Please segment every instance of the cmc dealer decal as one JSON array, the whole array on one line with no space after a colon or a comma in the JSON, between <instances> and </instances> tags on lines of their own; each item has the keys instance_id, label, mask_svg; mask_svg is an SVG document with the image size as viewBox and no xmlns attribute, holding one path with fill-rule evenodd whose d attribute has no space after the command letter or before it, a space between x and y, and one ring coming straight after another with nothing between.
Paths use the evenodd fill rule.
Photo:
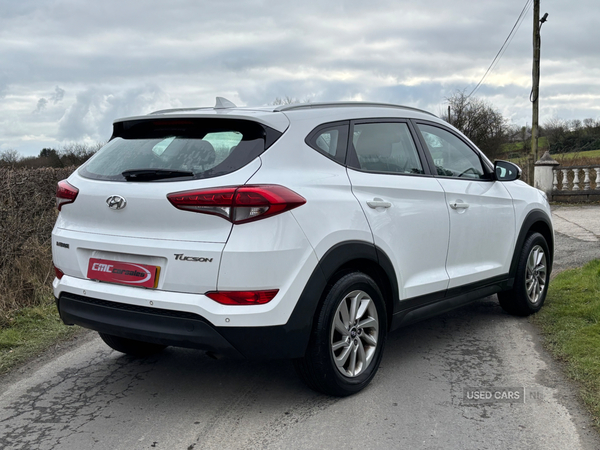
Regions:
<instances>
[{"instance_id":1,"label":"cmc dealer decal","mask_svg":"<svg viewBox=\"0 0 600 450\"><path fill-rule=\"evenodd\" d=\"M157 284L160 270L160 267L148 265L91 258L88 265L88 271L87 275L89 279L143 287L155 288Z\"/></svg>"}]
</instances>

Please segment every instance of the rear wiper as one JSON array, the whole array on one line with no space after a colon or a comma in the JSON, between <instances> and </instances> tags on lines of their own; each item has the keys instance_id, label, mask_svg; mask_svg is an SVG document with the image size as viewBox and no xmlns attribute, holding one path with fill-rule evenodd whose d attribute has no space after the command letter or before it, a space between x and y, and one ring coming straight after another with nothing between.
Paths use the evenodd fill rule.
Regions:
<instances>
[{"instance_id":1,"label":"rear wiper","mask_svg":"<svg viewBox=\"0 0 600 450\"><path fill-rule=\"evenodd\" d=\"M162 169L136 169L132 170L127 170L121 173L127 181L150 181L169 178L186 177L193 177L193 172Z\"/></svg>"}]
</instances>

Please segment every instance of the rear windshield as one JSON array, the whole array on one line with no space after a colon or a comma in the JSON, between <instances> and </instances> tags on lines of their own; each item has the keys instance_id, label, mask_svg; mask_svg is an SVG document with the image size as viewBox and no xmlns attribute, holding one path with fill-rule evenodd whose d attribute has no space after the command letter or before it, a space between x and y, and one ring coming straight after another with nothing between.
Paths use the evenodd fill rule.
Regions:
<instances>
[{"instance_id":1,"label":"rear windshield","mask_svg":"<svg viewBox=\"0 0 600 450\"><path fill-rule=\"evenodd\" d=\"M86 163L78 172L86 178L120 181L173 181L215 177L235 171L246 165L266 150L282 133L255 122L241 120L219 119L149 119L115 123L112 139Z\"/></svg>"}]
</instances>

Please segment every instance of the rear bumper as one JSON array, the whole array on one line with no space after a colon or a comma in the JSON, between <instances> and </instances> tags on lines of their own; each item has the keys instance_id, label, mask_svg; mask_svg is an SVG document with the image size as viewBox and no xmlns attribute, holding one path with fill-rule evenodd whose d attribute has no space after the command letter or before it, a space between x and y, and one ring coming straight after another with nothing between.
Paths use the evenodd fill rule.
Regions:
<instances>
[{"instance_id":1,"label":"rear bumper","mask_svg":"<svg viewBox=\"0 0 600 450\"><path fill-rule=\"evenodd\" d=\"M307 344L309 327L303 326L292 326L288 324L280 326L252 327L216 327L199 315L192 313L139 306L114 302L63 292L56 301L61 318L66 325L77 325L107 334L148 342L181 347L200 349L229 357L259 359L294 358L303 356Z\"/></svg>"}]
</instances>

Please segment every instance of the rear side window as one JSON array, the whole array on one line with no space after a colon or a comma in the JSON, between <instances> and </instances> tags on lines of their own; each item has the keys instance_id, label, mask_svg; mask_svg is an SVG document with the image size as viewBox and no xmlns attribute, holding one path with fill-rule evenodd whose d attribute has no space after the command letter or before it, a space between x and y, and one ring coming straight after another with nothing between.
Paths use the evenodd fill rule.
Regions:
<instances>
[{"instance_id":1,"label":"rear side window","mask_svg":"<svg viewBox=\"0 0 600 450\"><path fill-rule=\"evenodd\" d=\"M314 149L328 157L340 163L344 163L346 152L349 126L347 122L340 122L336 123L330 123L319 126L308 135L305 142Z\"/></svg>"},{"instance_id":2,"label":"rear side window","mask_svg":"<svg viewBox=\"0 0 600 450\"><path fill-rule=\"evenodd\" d=\"M112 139L78 171L84 177L104 180L125 181L129 180L128 175L143 172L144 178L137 177L135 181L153 181L216 177L235 171L246 165L265 151L268 146L281 136L279 132L255 122L240 120L214 119L150 119L116 123Z\"/></svg>"}]
</instances>

